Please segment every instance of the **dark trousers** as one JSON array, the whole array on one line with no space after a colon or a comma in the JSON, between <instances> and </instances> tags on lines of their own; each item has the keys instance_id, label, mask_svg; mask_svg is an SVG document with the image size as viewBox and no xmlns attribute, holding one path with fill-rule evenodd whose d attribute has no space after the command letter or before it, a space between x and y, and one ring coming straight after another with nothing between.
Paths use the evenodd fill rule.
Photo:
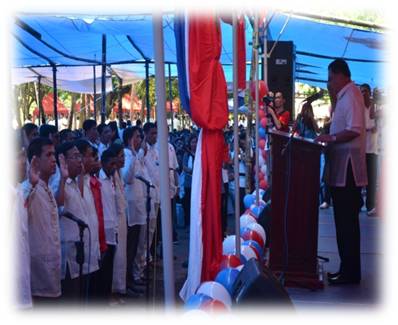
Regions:
<instances>
[{"instance_id":1,"label":"dark trousers","mask_svg":"<svg viewBox=\"0 0 398 325\"><path fill-rule=\"evenodd\" d=\"M116 249L116 245L107 244L107 250L103 254L101 258L101 266L99 271L97 275L96 282L97 287L96 290L99 299L109 299L112 293L113 269L114 259Z\"/></svg>"},{"instance_id":2,"label":"dark trousers","mask_svg":"<svg viewBox=\"0 0 398 325\"><path fill-rule=\"evenodd\" d=\"M240 215L242 215L245 211L246 210L244 204L244 198L246 194L246 188L241 188L240 186L239 191L239 197L240 211Z\"/></svg>"},{"instance_id":3,"label":"dark trousers","mask_svg":"<svg viewBox=\"0 0 398 325\"><path fill-rule=\"evenodd\" d=\"M366 188L366 207L368 211L372 210L375 206L376 202L376 198L377 176L377 155L375 154L366 154L367 173L368 179L368 185Z\"/></svg>"},{"instance_id":4,"label":"dark trousers","mask_svg":"<svg viewBox=\"0 0 398 325\"><path fill-rule=\"evenodd\" d=\"M321 183L320 192L320 204L321 204L325 202L329 205L331 204L331 198L330 189L328 185L324 182Z\"/></svg>"},{"instance_id":5,"label":"dark trousers","mask_svg":"<svg viewBox=\"0 0 398 325\"><path fill-rule=\"evenodd\" d=\"M360 280L361 278L360 245L360 238L359 215L361 204L361 188L356 186L355 183L352 171L351 163L350 162L347 169L346 186L344 187L331 187L331 192L332 196L338 249L340 260L340 271L343 276L355 281Z\"/></svg>"},{"instance_id":6,"label":"dark trousers","mask_svg":"<svg viewBox=\"0 0 398 325\"><path fill-rule=\"evenodd\" d=\"M228 209L228 205L229 187L229 183L223 183L223 185L224 193L222 193L221 202L221 207L222 227L222 238L224 238L224 234L226 233L227 229L227 223Z\"/></svg>"},{"instance_id":7,"label":"dark trousers","mask_svg":"<svg viewBox=\"0 0 398 325\"><path fill-rule=\"evenodd\" d=\"M127 277L126 282L128 287L132 285L133 275L133 263L136 256L139 239L140 232L143 226L139 225L135 225L131 227L128 227L127 240Z\"/></svg>"},{"instance_id":8,"label":"dark trousers","mask_svg":"<svg viewBox=\"0 0 398 325\"><path fill-rule=\"evenodd\" d=\"M81 297L80 293L80 285L82 285L84 289L85 287L86 289L87 281L87 276L78 277L73 279L71 278L70 273L68 265L66 268L66 272L65 279L61 280L61 286L62 294L61 299L62 301L71 302L79 302L84 296L85 291L83 288L82 297Z\"/></svg>"},{"instance_id":9,"label":"dark trousers","mask_svg":"<svg viewBox=\"0 0 398 325\"><path fill-rule=\"evenodd\" d=\"M185 187L184 190L183 204L184 214L184 225L185 227L189 227L190 223L190 217L191 199L191 188L189 187Z\"/></svg>"}]
</instances>

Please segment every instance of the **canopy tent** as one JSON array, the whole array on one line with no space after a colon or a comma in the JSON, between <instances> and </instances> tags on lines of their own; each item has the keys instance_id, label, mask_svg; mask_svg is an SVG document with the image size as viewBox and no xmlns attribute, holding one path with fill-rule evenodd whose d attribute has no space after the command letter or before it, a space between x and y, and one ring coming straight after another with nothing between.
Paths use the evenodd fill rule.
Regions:
<instances>
[{"instance_id":1,"label":"canopy tent","mask_svg":"<svg viewBox=\"0 0 398 325\"><path fill-rule=\"evenodd\" d=\"M123 16L100 16L92 17L51 15L19 15L16 19L14 34L16 40L14 67L35 68L54 64L58 66L75 66L100 65L102 54L102 35L106 35L106 64L114 69L120 68L134 73L141 78L145 78L145 63L148 63L148 74L153 74L154 51L153 46L152 15L136 15ZM367 82L373 87L385 87L381 73L385 65L383 48L384 34L330 24L322 23L280 13L275 13L268 26L268 40L293 41L296 47L296 81L302 81L308 84L325 88L327 77L327 66L333 58L344 57L349 63L354 81L361 83ZM176 52L173 27L174 14L163 15L165 63L172 63L171 72L174 77L177 73L174 65ZM232 25L221 22L223 46L220 60L224 67L227 81L232 81ZM252 26L246 22L246 58L249 65L251 58L251 43ZM247 79L249 73L247 68Z\"/></svg>"}]
</instances>

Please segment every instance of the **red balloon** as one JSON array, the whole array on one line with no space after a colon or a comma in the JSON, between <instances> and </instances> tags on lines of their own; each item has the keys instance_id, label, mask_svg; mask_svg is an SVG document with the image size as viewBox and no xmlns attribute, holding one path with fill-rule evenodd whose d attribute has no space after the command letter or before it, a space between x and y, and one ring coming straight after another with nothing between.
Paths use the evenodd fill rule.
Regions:
<instances>
[{"instance_id":1,"label":"red balloon","mask_svg":"<svg viewBox=\"0 0 398 325\"><path fill-rule=\"evenodd\" d=\"M266 84L263 80L259 80L258 91L259 96L259 100L261 101L263 97L267 95L268 91L268 88ZM255 82L252 82L250 86L251 95L254 101L255 99Z\"/></svg>"},{"instance_id":2,"label":"red balloon","mask_svg":"<svg viewBox=\"0 0 398 325\"><path fill-rule=\"evenodd\" d=\"M229 255L223 255L222 258L220 265L220 270L221 270L228 267L232 268L237 267L242 264L240 260L237 256L232 254L227 254Z\"/></svg>"},{"instance_id":3,"label":"red balloon","mask_svg":"<svg viewBox=\"0 0 398 325\"><path fill-rule=\"evenodd\" d=\"M266 141L264 139L260 139L259 142L259 148L264 149L266 144Z\"/></svg>"},{"instance_id":4,"label":"red balloon","mask_svg":"<svg viewBox=\"0 0 398 325\"><path fill-rule=\"evenodd\" d=\"M260 180L264 179L264 175L260 170L259 172L259 178L258 176L259 180Z\"/></svg>"},{"instance_id":5,"label":"red balloon","mask_svg":"<svg viewBox=\"0 0 398 325\"><path fill-rule=\"evenodd\" d=\"M201 310L212 311L224 311L228 310L224 303L220 302L222 301L212 299L212 300L204 302L200 307Z\"/></svg>"},{"instance_id":6,"label":"red balloon","mask_svg":"<svg viewBox=\"0 0 398 325\"><path fill-rule=\"evenodd\" d=\"M261 150L262 157L263 157L265 161L267 156L266 150Z\"/></svg>"},{"instance_id":7,"label":"red balloon","mask_svg":"<svg viewBox=\"0 0 398 325\"><path fill-rule=\"evenodd\" d=\"M261 117L260 124L263 128L266 128L267 124L267 119L268 118L264 117L262 119Z\"/></svg>"},{"instance_id":8,"label":"red balloon","mask_svg":"<svg viewBox=\"0 0 398 325\"><path fill-rule=\"evenodd\" d=\"M241 236L244 240L253 240L257 242L260 246L261 247L263 248L265 243L264 242L260 234L253 230L247 230L242 233Z\"/></svg>"},{"instance_id":9,"label":"red balloon","mask_svg":"<svg viewBox=\"0 0 398 325\"><path fill-rule=\"evenodd\" d=\"M259 117L260 121L267 116L266 115L266 114L264 110L263 109L259 109Z\"/></svg>"},{"instance_id":10,"label":"red balloon","mask_svg":"<svg viewBox=\"0 0 398 325\"><path fill-rule=\"evenodd\" d=\"M260 188L264 190L268 188L268 184L266 180L265 179L261 179L263 180L260 180L259 185Z\"/></svg>"}]
</instances>

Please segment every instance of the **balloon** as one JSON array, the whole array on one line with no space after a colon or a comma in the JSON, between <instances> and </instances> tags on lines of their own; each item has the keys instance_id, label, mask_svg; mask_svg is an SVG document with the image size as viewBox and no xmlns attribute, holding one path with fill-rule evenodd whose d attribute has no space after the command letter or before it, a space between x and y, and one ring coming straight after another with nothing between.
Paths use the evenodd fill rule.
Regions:
<instances>
[{"instance_id":1,"label":"balloon","mask_svg":"<svg viewBox=\"0 0 398 325\"><path fill-rule=\"evenodd\" d=\"M261 172L266 175L267 173L267 168L266 164L265 164L261 166ZM264 190L260 189L260 191L266 192ZM264 192L263 194L260 196L263 196Z\"/></svg>"},{"instance_id":2,"label":"balloon","mask_svg":"<svg viewBox=\"0 0 398 325\"><path fill-rule=\"evenodd\" d=\"M214 281L208 281L201 284L197 291L197 293L201 293L207 295L212 298L221 302L227 307L230 308L232 303L230 295L225 287L219 283ZM249 247L247 246L242 246L245 247Z\"/></svg>"},{"instance_id":3,"label":"balloon","mask_svg":"<svg viewBox=\"0 0 398 325\"><path fill-rule=\"evenodd\" d=\"M264 229L260 224L256 223L252 223L248 224L246 228L247 228L258 233L261 237L264 243L266 243L266 233Z\"/></svg>"},{"instance_id":4,"label":"balloon","mask_svg":"<svg viewBox=\"0 0 398 325\"><path fill-rule=\"evenodd\" d=\"M260 180L259 185L260 188L264 189L264 190L268 188L268 184L266 180L265 179L261 179L263 180Z\"/></svg>"},{"instance_id":5,"label":"balloon","mask_svg":"<svg viewBox=\"0 0 398 325\"><path fill-rule=\"evenodd\" d=\"M232 297L233 294L233 288L235 281L239 275L239 271L233 268L225 268L218 273L215 279L215 281L223 285L227 290Z\"/></svg>"},{"instance_id":6,"label":"balloon","mask_svg":"<svg viewBox=\"0 0 398 325\"><path fill-rule=\"evenodd\" d=\"M266 160L267 156L266 150L262 150L261 153L264 160Z\"/></svg>"},{"instance_id":7,"label":"balloon","mask_svg":"<svg viewBox=\"0 0 398 325\"><path fill-rule=\"evenodd\" d=\"M259 114L258 112L260 121L264 118L266 117L266 113L265 112L263 109L259 109Z\"/></svg>"},{"instance_id":8,"label":"balloon","mask_svg":"<svg viewBox=\"0 0 398 325\"><path fill-rule=\"evenodd\" d=\"M220 301L212 299L211 301L207 302L206 302L200 306L200 309L203 310L210 312L217 312L226 311L230 310L225 306L225 304Z\"/></svg>"},{"instance_id":9,"label":"balloon","mask_svg":"<svg viewBox=\"0 0 398 325\"><path fill-rule=\"evenodd\" d=\"M241 254L245 259L247 261L253 258L257 259L257 256L253 248L249 246L243 245L241 247Z\"/></svg>"},{"instance_id":10,"label":"balloon","mask_svg":"<svg viewBox=\"0 0 398 325\"><path fill-rule=\"evenodd\" d=\"M213 299L207 295L199 293L200 294L195 294L189 297L189 298L186 303L185 302L184 308L189 310L192 309L198 309L202 303L211 301Z\"/></svg>"},{"instance_id":11,"label":"balloon","mask_svg":"<svg viewBox=\"0 0 398 325\"><path fill-rule=\"evenodd\" d=\"M220 270L224 269L225 268L233 268L242 265L242 262L236 255L232 254L226 254L228 255L223 255L222 258L220 265Z\"/></svg>"},{"instance_id":12,"label":"balloon","mask_svg":"<svg viewBox=\"0 0 398 325\"><path fill-rule=\"evenodd\" d=\"M265 176L259 169L259 177L258 175L259 180L260 180L264 179L264 175Z\"/></svg>"},{"instance_id":13,"label":"balloon","mask_svg":"<svg viewBox=\"0 0 398 325\"><path fill-rule=\"evenodd\" d=\"M235 248L235 235L230 235L225 238L223 242L223 255L234 254ZM244 239L240 238L241 243L244 241L242 240Z\"/></svg>"},{"instance_id":14,"label":"balloon","mask_svg":"<svg viewBox=\"0 0 398 325\"><path fill-rule=\"evenodd\" d=\"M259 194L260 198L262 198L265 192L263 189L259 189ZM256 190L254 190L252 194L253 195L255 196L256 194ZM263 174L267 174L263 172L263 167L261 167L261 171Z\"/></svg>"},{"instance_id":15,"label":"balloon","mask_svg":"<svg viewBox=\"0 0 398 325\"><path fill-rule=\"evenodd\" d=\"M246 194L244 197L243 201L244 203L245 208L248 208L254 203L255 197L250 194Z\"/></svg>"},{"instance_id":16,"label":"balloon","mask_svg":"<svg viewBox=\"0 0 398 325\"><path fill-rule=\"evenodd\" d=\"M264 150L266 143L267 142L263 139L260 139L259 142L259 148L263 149Z\"/></svg>"},{"instance_id":17,"label":"balloon","mask_svg":"<svg viewBox=\"0 0 398 325\"><path fill-rule=\"evenodd\" d=\"M263 97L267 95L268 91L268 88L266 84L263 80L259 80L258 88L258 92L259 100L261 101ZM256 84L253 80L250 85L251 97L252 95L253 100L255 100L255 92Z\"/></svg>"},{"instance_id":18,"label":"balloon","mask_svg":"<svg viewBox=\"0 0 398 325\"><path fill-rule=\"evenodd\" d=\"M261 127L260 126L258 133L259 131L259 138L261 139L265 139L266 137L266 132L265 128Z\"/></svg>"},{"instance_id":19,"label":"balloon","mask_svg":"<svg viewBox=\"0 0 398 325\"><path fill-rule=\"evenodd\" d=\"M252 248L256 254L258 260L261 260L264 251L263 250L257 242L253 240L247 240L241 245L246 246L248 246Z\"/></svg>"},{"instance_id":20,"label":"balloon","mask_svg":"<svg viewBox=\"0 0 398 325\"><path fill-rule=\"evenodd\" d=\"M267 124L267 120L266 116L265 116L261 118L260 121L260 125L264 128L266 128Z\"/></svg>"},{"instance_id":21,"label":"balloon","mask_svg":"<svg viewBox=\"0 0 398 325\"><path fill-rule=\"evenodd\" d=\"M240 218L240 227L245 227L252 223L256 223L257 222L255 218L252 216L248 214L243 214Z\"/></svg>"},{"instance_id":22,"label":"balloon","mask_svg":"<svg viewBox=\"0 0 398 325\"><path fill-rule=\"evenodd\" d=\"M252 204L250 207L251 212L252 210L252 214L257 220L261 212L264 207L260 206L255 205L257 204ZM260 184L260 188L262 188L261 185L261 181Z\"/></svg>"},{"instance_id":23,"label":"balloon","mask_svg":"<svg viewBox=\"0 0 398 325\"><path fill-rule=\"evenodd\" d=\"M265 166L265 161L262 154L259 154L259 163L260 169L264 164Z\"/></svg>"},{"instance_id":24,"label":"balloon","mask_svg":"<svg viewBox=\"0 0 398 325\"><path fill-rule=\"evenodd\" d=\"M252 240L256 241L260 246L262 249L264 246L265 242L262 237L259 233L247 227L244 230L241 234L242 237L245 241Z\"/></svg>"}]
</instances>

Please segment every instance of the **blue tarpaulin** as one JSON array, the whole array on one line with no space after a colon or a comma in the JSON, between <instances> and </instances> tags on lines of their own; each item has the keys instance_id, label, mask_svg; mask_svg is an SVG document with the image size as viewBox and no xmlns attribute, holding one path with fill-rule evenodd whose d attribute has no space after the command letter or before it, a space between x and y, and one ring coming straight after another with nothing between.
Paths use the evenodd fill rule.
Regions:
<instances>
[{"instance_id":1,"label":"blue tarpaulin","mask_svg":"<svg viewBox=\"0 0 398 325\"><path fill-rule=\"evenodd\" d=\"M55 65L60 66L77 66L100 65L102 56L102 35L106 33L106 64L133 71L138 76L145 77L145 61L153 62L154 58L152 20L152 15L104 16L91 17L87 16L43 15L17 15L13 32L15 41L13 67L38 67ZM369 83L371 87L385 87L382 73L386 64L383 33L363 30L305 19L276 12L268 27L268 40L294 41L296 52L296 80L325 88L327 77L327 66L334 58L341 57L346 58L352 73L352 79L357 83ZM165 62L172 64L172 74L176 75L176 55L174 33L174 14L163 15L164 44ZM227 81L232 81L232 26L221 22L223 45L221 58ZM246 61L250 64L252 31L251 25L246 22ZM150 74L154 73L153 64L150 64ZM279 34L287 20L287 24L280 36Z\"/></svg>"}]
</instances>

